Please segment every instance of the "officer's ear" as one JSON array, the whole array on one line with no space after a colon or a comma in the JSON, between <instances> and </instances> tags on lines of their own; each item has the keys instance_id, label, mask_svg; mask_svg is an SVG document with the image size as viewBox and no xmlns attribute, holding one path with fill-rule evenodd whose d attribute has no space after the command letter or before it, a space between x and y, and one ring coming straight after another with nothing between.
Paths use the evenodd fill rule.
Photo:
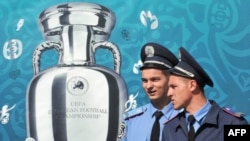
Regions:
<instances>
[{"instance_id":1,"label":"officer's ear","mask_svg":"<svg viewBox=\"0 0 250 141\"><path fill-rule=\"evenodd\" d=\"M197 81L194 79L190 79L188 85L188 86L191 92L192 91L194 93L196 93L199 88Z\"/></svg>"}]
</instances>

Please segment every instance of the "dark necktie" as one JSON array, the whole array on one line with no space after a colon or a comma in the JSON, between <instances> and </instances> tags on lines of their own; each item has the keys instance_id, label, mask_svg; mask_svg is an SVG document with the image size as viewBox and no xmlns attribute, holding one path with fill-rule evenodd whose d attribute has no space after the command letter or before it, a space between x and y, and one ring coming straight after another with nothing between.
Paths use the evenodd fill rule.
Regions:
<instances>
[{"instance_id":1,"label":"dark necktie","mask_svg":"<svg viewBox=\"0 0 250 141\"><path fill-rule=\"evenodd\" d=\"M194 125L195 119L193 115L189 115L188 119L189 123L189 128L188 137L188 141L193 141L194 139L195 133L193 123Z\"/></svg>"},{"instance_id":2,"label":"dark necktie","mask_svg":"<svg viewBox=\"0 0 250 141\"><path fill-rule=\"evenodd\" d=\"M161 111L157 111L154 113L155 119L155 121L153 125L151 133L151 137L150 141L159 141L160 131L160 127L159 120L163 114Z\"/></svg>"}]
</instances>

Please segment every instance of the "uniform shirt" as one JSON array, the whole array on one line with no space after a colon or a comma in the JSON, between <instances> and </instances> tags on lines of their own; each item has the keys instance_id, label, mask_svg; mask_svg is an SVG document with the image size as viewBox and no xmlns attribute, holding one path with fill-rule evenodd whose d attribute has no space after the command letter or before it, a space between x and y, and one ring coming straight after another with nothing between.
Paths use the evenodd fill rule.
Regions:
<instances>
[{"instance_id":1,"label":"uniform shirt","mask_svg":"<svg viewBox=\"0 0 250 141\"><path fill-rule=\"evenodd\" d=\"M236 124L248 124L247 120L242 116L237 114L233 113L227 109L224 109L220 107L219 106L215 101L210 100L211 107L208 112L204 120L201 125L197 130L195 134L195 141L224 141L224 126L225 124L229 125ZM162 141L187 141L188 139L188 129L186 123L185 112L180 112L177 116L170 120L166 123L163 130Z\"/></svg>"},{"instance_id":2,"label":"uniform shirt","mask_svg":"<svg viewBox=\"0 0 250 141\"><path fill-rule=\"evenodd\" d=\"M155 120L154 113L158 110L150 103L143 106L133 110L125 114L125 129L124 136L122 139L122 141L150 141L150 136L152 127ZM179 112L173 109L173 105L171 103L167 105L160 111L162 111L164 115L160 118L159 123L160 121L160 141L163 127L165 122L177 115Z\"/></svg>"}]
</instances>

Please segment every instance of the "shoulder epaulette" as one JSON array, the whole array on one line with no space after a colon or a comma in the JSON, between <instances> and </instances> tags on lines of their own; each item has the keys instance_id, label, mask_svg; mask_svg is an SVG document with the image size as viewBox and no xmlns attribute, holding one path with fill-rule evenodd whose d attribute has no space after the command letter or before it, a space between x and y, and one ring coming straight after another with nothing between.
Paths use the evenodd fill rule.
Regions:
<instances>
[{"instance_id":1,"label":"shoulder epaulette","mask_svg":"<svg viewBox=\"0 0 250 141\"><path fill-rule=\"evenodd\" d=\"M130 118L137 116L144 113L146 111L146 107L141 107L134 109L125 113L126 114L123 114L124 119L127 120Z\"/></svg>"},{"instance_id":2,"label":"shoulder epaulette","mask_svg":"<svg viewBox=\"0 0 250 141\"><path fill-rule=\"evenodd\" d=\"M229 108L225 107L221 108L223 109L223 111L233 116L240 118L244 116L244 113L239 112L235 112L235 111Z\"/></svg>"}]
</instances>

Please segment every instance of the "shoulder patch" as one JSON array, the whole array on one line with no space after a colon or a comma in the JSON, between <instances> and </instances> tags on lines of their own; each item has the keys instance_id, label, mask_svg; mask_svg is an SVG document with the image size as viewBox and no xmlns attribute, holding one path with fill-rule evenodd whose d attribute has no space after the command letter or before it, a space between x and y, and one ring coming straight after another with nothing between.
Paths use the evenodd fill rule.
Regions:
<instances>
[{"instance_id":1,"label":"shoulder patch","mask_svg":"<svg viewBox=\"0 0 250 141\"><path fill-rule=\"evenodd\" d=\"M146 111L146 108L144 107L139 107L141 108L137 108L127 112L123 115L125 120L129 120L128 119L136 116L142 114Z\"/></svg>"},{"instance_id":2,"label":"shoulder patch","mask_svg":"<svg viewBox=\"0 0 250 141\"><path fill-rule=\"evenodd\" d=\"M126 126L124 122L123 121L120 125L120 126L117 139L118 139L118 141L122 140L124 137L126 133Z\"/></svg>"},{"instance_id":3,"label":"shoulder patch","mask_svg":"<svg viewBox=\"0 0 250 141\"><path fill-rule=\"evenodd\" d=\"M225 107L221 108L223 109L223 111L233 116L240 118L244 116L244 113L238 112L235 111L229 108Z\"/></svg>"}]
</instances>

